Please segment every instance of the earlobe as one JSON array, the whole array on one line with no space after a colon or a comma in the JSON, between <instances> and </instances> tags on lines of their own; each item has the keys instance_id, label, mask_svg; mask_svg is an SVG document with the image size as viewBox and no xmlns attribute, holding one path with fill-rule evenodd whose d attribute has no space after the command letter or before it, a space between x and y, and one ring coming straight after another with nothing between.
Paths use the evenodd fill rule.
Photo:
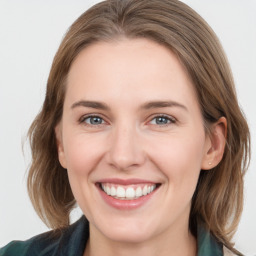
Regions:
<instances>
[{"instance_id":1,"label":"earlobe","mask_svg":"<svg viewBox=\"0 0 256 256\"><path fill-rule=\"evenodd\" d=\"M64 150L62 138L62 128L61 121L55 128L55 133L57 146L58 154L59 161L62 167L66 169L67 168L66 164L66 160Z\"/></svg>"},{"instance_id":2,"label":"earlobe","mask_svg":"<svg viewBox=\"0 0 256 256\"><path fill-rule=\"evenodd\" d=\"M227 131L227 122L225 117L221 117L217 122L212 125L211 130L211 134L207 136L206 146L202 163L201 169L206 170L212 169L213 168L219 164L223 157L224 152L225 150Z\"/></svg>"}]
</instances>

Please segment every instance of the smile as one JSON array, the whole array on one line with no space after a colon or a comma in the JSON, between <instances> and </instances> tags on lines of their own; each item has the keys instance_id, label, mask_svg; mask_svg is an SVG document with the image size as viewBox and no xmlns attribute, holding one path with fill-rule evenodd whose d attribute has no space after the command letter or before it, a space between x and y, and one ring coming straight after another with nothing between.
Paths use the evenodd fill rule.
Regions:
<instances>
[{"instance_id":1,"label":"smile","mask_svg":"<svg viewBox=\"0 0 256 256\"><path fill-rule=\"evenodd\" d=\"M157 184L142 184L130 185L126 186L114 184L106 183L101 183L100 186L101 188L107 195L120 200L133 200L147 195L151 193L157 188Z\"/></svg>"}]
</instances>

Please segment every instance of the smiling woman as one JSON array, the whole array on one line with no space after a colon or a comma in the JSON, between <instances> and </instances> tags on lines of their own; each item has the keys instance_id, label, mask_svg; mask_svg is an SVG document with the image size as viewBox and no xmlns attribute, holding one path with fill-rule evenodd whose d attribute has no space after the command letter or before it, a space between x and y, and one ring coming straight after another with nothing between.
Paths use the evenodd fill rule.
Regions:
<instances>
[{"instance_id":1,"label":"smiling woman","mask_svg":"<svg viewBox=\"0 0 256 256\"><path fill-rule=\"evenodd\" d=\"M152 251L152 245L147 244L153 239L162 237L160 246L164 246L165 237L173 237L172 242L176 244L179 240L193 245L194 238L188 233L190 202L196 187L200 169L208 169L210 160L215 166L220 160L224 147L225 119L215 124L214 130L219 133L211 139L216 145L214 150L210 150L212 143L205 131L202 116L193 86L176 56L163 46L146 39L135 39L119 38L118 42L104 42L96 43L84 49L74 61L68 73L62 119L56 128L59 159L62 167L68 170L69 181L75 198L90 223L90 235L93 241L98 241L98 236L122 243L130 242L146 244L146 249ZM179 237L176 232L177 228L182 233ZM87 104L91 99L93 103ZM171 241L167 241L168 247Z\"/></svg>"},{"instance_id":2,"label":"smiling woman","mask_svg":"<svg viewBox=\"0 0 256 256\"><path fill-rule=\"evenodd\" d=\"M31 126L29 133L33 159L28 178L28 188L31 200L39 216L53 231L35 237L25 242L13 242L0 250L1 255L134 255L161 256L166 255L217 256L232 254L243 255L232 246L231 239L236 229L242 209L243 193L243 177L249 160L250 142L248 127L238 105L231 72L221 47L214 33L200 16L185 4L175 0L109 0L96 5L83 14L70 28L62 42L54 59L47 86L47 92L42 110ZM85 216L70 226L69 214L77 202Z\"/></svg>"}]
</instances>

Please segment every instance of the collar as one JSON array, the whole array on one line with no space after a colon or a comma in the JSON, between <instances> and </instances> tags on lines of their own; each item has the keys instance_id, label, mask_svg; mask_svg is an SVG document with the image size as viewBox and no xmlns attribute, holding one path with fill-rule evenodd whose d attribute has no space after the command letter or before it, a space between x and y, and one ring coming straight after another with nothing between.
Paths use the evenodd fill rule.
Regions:
<instances>
[{"instance_id":1,"label":"collar","mask_svg":"<svg viewBox=\"0 0 256 256\"><path fill-rule=\"evenodd\" d=\"M218 242L214 236L210 233L210 231L205 228L203 224L199 222L197 228L197 240L198 252L197 256L223 256L223 248L222 244Z\"/></svg>"},{"instance_id":2,"label":"collar","mask_svg":"<svg viewBox=\"0 0 256 256\"><path fill-rule=\"evenodd\" d=\"M85 248L86 243L89 237L89 224L84 215L79 220L70 226L63 234L59 245L58 255L65 256L63 255L78 256L82 256ZM203 224L199 222L197 229L197 242L198 252L197 256L223 256L223 248L222 244L218 242L214 236L205 228Z\"/></svg>"}]
</instances>

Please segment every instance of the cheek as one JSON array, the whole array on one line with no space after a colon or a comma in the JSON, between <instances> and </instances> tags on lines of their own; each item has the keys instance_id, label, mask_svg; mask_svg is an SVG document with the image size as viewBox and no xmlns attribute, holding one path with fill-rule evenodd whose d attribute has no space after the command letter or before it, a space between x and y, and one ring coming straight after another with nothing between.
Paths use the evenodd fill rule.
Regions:
<instances>
[{"instance_id":1,"label":"cheek","mask_svg":"<svg viewBox=\"0 0 256 256\"><path fill-rule=\"evenodd\" d=\"M79 176L82 176L91 172L101 157L102 153L101 152L101 148L103 147L99 147L100 144L96 141L85 134L77 134L79 135L68 136L64 146L67 165L67 169L73 173Z\"/></svg>"},{"instance_id":2,"label":"cheek","mask_svg":"<svg viewBox=\"0 0 256 256\"><path fill-rule=\"evenodd\" d=\"M200 169L203 156L203 147L204 143L203 136L195 137L181 137L175 136L161 144L165 146L154 146L154 160L165 175L170 183L173 183L173 189L177 190L182 187L182 185L189 187L195 187L197 182L198 176L200 172L201 168Z\"/></svg>"},{"instance_id":3,"label":"cheek","mask_svg":"<svg viewBox=\"0 0 256 256\"><path fill-rule=\"evenodd\" d=\"M87 134L80 133L78 134L73 133L73 134L65 137L65 146L64 144L66 158L69 181L73 194L78 204L83 211L86 216L91 219L91 213L93 210L92 206L96 204L93 192L94 190L94 184L92 181L93 176L91 174L97 167L103 154L102 151L103 147L99 147L100 143L96 140Z\"/></svg>"}]
</instances>

